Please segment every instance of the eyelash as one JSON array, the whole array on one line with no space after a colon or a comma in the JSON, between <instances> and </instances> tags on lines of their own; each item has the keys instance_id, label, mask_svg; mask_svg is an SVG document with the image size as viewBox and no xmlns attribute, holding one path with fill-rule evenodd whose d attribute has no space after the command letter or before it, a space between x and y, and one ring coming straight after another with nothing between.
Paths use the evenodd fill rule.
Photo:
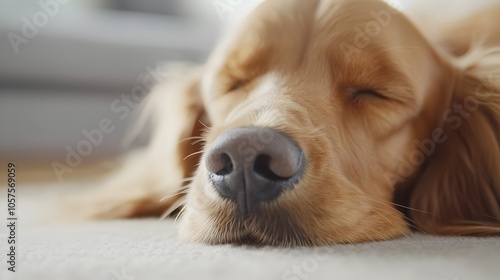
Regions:
<instances>
[{"instance_id":1,"label":"eyelash","mask_svg":"<svg viewBox=\"0 0 500 280\"><path fill-rule=\"evenodd\" d=\"M365 95L381 99L387 100L388 98L384 95L380 93L376 90L370 89L353 89L351 90L353 97L360 97Z\"/></svg>"}]
</instances>

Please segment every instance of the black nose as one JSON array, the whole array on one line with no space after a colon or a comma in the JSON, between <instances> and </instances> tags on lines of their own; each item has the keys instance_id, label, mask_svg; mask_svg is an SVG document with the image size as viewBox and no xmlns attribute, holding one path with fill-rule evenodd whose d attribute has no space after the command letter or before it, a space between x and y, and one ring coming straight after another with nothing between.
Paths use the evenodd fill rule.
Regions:
<instances>
[{"instance_id":1,"label":"black nose","mask_svg":"<svg viewBox=\"0 0 500 280\"><path fill-rule=\"evenodd\" d=\"M305 167L305 160L302 150L290 137L273 129L268 128L246 127L231 130L219 136L207 152L206 159L206 166L211 182L220 195L234 201L240 214L252 213L256 210L260 202L268 202L274 200L285 190L293 186L300 178Z\"/></svg>"}]
</instances>

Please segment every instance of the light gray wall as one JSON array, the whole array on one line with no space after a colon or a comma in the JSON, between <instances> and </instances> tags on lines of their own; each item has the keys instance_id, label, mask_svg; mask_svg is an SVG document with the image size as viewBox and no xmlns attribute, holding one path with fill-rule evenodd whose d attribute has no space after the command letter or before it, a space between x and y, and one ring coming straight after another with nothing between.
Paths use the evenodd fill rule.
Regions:
<instances>
[{"instance_id":1,"label":"light gray wall","mask_svg":"<svg viewBox=\"0 0 500 280\"><path fill-rule=\"evenodd\" d=\"M200 0L169 0L169 5L179 5L179 10L187 11L185 18L163 16L159 14L109 11L105 0L73 0L63 7L25 44L21 44L19 53L15 53L7 36L11 32L22 34L23 23L22 18L26 16L31 22L33 16L42 10L36 1L22 1L0 0L0 157L14 158L40 156L64 156L68 145L73 148L85 138L81 131L97 128L100 120L108 117L116 127L114 132L106 135L102 143L95 147L91 156L119 153L122 149L120 144L132 118L119 119L117 114L110 109L111 104L123 94L130 94L132 88L141 83L140 75L144 75L146 66L154 67L158 62L175 60L203 62L219 37L219 30L234 27L234 22L230 19L237 20L259 0L243 1L221 19L212 1ZM500 0L401 0L402 7L415 13L439 20L455 18L494 3L500 3ZM138 5L145 2L129 1L129 5Z\"/></svg>"},{"instance_id":2,"label":"light gray wall","mask_svg":"<svg viewBox=\"0 0 500 280\"><path fill-rule=\"evenodd\" d=\"M44 157L60 157L66 154L68 145L74 149L78 143L86 139L81 131L98 128L100 119L109 118L117 128L111 133L107 134L102 143L95 145L89 157L116 154L124 150L120 145L133 116L128 116L122 120L121 115L111 110L111 104L123 95L130 95L133 88L142 84L145 75L158 64L167 61L193 61L202 64L218 37L218 22L193 20L158 15L95 9L91 7L72 7L51 18L47 25L39 28L34 37L30 38L26 44L21 44L17 53L12 46L8 36L13 32L23 37L21 18L41 11L35 4L26 7L25 3L8 13L2 8L0 14L0 157L21 158ZM5 7L5 1L0 0L0 7Z\"/></svg>"}]
</instances>

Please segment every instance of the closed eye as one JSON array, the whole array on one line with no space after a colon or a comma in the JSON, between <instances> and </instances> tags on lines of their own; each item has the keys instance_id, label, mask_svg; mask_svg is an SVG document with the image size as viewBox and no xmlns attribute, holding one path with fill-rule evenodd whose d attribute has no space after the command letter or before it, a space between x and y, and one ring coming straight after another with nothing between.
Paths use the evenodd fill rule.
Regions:
<instances>
[{"instance_id":1,"label":"closed eye","mask_svg":"<svg viewBox=\"0 0 500 280\"><path fill-rule=\"evenodd\" d=\"M353 89L352 88L351 93L354 98L358 98L358 97L362 98L363 97L374 97L382 99L390 99L376 90L370 89Z\"/></svg>"},{"instance_id":2,"label":"closed eye","mask_svg":"<svg viewBox=\"0 0 500 280\"><path fill-rule=\"evenodd\" d=\"M242 80L237 80L235 81L229 85L228 89L227 91L229 92L234 91L238 89L239 89L247 84L247 82Z\"/></svg>"}]
</instances>

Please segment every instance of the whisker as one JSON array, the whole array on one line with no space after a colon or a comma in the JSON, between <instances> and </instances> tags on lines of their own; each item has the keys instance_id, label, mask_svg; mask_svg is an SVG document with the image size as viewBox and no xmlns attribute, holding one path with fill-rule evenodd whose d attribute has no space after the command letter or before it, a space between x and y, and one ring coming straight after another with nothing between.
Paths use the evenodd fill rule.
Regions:
<instances>
[{"instance_id":1,"label":"whisker","mask_svg":"<svg viewBox=\"0 0 500 280\"><path fill-rule=\"evenodd\" d=\"M378 200L374 198L366 196L362 197L366 199L367 199L380 203L388 205L392 205L396 206L410 210L412 210L418 212L425 213L423 214L435 215L435 214L421 210L409 207L402 205L389 201L384 201Z\"/></svg>"},{"instance_id":2,"label":"whisker","mask_svg":"<svg viewBox=\"0 0 500 280\"><path fill-rule=\"evenodd\" d=\"M206 142L207 141L203 138L200 139L192 142L191 141L191 145L195 145L202 142Z\"/></svg>"},{"instance_id":3,"label":"whisker","mask_svg":"<svg viewBox=\"0 0 500 280\"><path fill-rule=\"evenodd\" d=\"M187 177L180 181L180 183L184 183L192 181L194 178L194 176L190 177Z\"/></svg>"},{"instance_id":4,"label":"whisker","mask_svg":"<svg viewBox=\"0 0 500 280\"><path fill-rule=\"evenodd\" d=\"M191 157L195 155L203 153L205 151L202 151L204 150L192 153L184 158L183 157L183 161L190 157Z\"/></svg>"},{"instance_id":5,"label":"whisker","mask_svg":"<svg viewBox=\"0 0 500 280\"><path fill-rule=\"evenodd\" d=\"M180 187L178 191L173 194L163 197L159 200L160 202L165 200L179 195L186 194L190 188L191 186L189 183L188 185L181 187Z\"/></svg>"},{"instance_id":6,"label":"whisker","mask_svg":"<svg viewBox=\"0 0 500 280\"><path fill-rule=\"evenodd\" d=\"M498 217L493 216L485 214L481 214L480 216L481 216L495 220L499 222L500 222L500 218Z\"/></svg>"},{"instance_id":7,"label":"whisker","mask_svg":"<svg viewBox=\"0 0 500 280\"><path fill-rule=\"evenodd\" d=\"M336 203L351 203L353 202L345 199L337 199L333 202ZM370 198L363 196L363 198L366 198L371 199L387 206L391 206L391 205L381 201L375 200L377 199ZM407 223L409 227L416 229L418 231L422 231L421 229L413 225ZM385 213L391 215L390 213L385 210L378 207L375 209L377 209L384 212ZM405 217L405 219L411 221L409 222L415 223L414 221L407 217ZM377 214L381 215L380 213Z\"/></svg>"},{"instance_id":8,"label":"whisker","mask_svg":"<svg viewBox=\"0 0 500 280\"><path fill-rule=\"evenodd\" d=\"M169 216L177 209L182 205L185 203L185 199L180 199L178 200L170 206L168 210L160 217L160 220L164 220L165 219Z\"/></svg>"},{"instance_id":9,"label":"whisker","mask_svg":"<svg viewBox=\"0 0 500 280\"><path fill-rule=\"evenodd\" d=\"M187 204L185 204L181 209L177 215L176 216L174 220L174 221L173 225L175 226L177 221L179 217L181 217L183 213L184 213L187 206Z\"/></svg>"},{"instance_id":10,"label":"whisker","mask_svg":"<svg viewBox=\"0 0 500 280\"><path fill-rule=\"evenodd\" d=\"M200 120L198 120L199 123L207 129L210 129L210 127L205 124Z\"/></svg>"},{"instance_id":11,"label":"whisker","mask_svg":"<svg viewBox=\"0 0 500 280\"><path fill-rule=\"evenodd\" d=\"M327 134L325 133L321 134L311 135L307 135L299 136L302 138L314 138L324 136Z\"/></svg>"},{"instance_id":12,"label":"whisker","mask_svg":"<svg viewBox=\"0 0 500 280\"><path fill-rule=\"evenodd\" d=\"M162 202L168 199L175 197L175 196L184 195L188 193L189 188L185 188L171 195L166 196L160 199L159 201Z\"/></svg>"},{"instance_id":13,"label":"whisker","mask_svg":"<svg viewBox=\"0 0 500 280\"><path fill-rule=\"evenodd\" d=\"M306 135L311 135L325 128L326 126L327 125L323 124L317 127L313 130L312 130Z\"/></svg>"},{"instance_id":14,"label":"whisker","mask_svg":"<svg viewBox=\"0 0 500 280\"><path fill-rule=\"evenodd\" d=\"M202 136L191 136L193 137L188 137L183 139L180 141L179 142L179 143L190 140L197 140L205 138Z\"/></svg>"},{"instance_id":15,"label":"whisker","mask_svg":"<svg viewBox=\"0 0 500 280\"><path fill-rule=\"evenodd\" d=\"M374 208L372 210L383 218L393 226L396 227L387 217L383 215ZM407 234L402 231L399 232L402 234L407 238L410 238ZM391 215L382 209L378 208L378 210L382 211L387 214L389 215Z\"/></svg>"},{"instance_id":16,"label":"whisker","mask_svg":"<svg viewBox=\"0 0 500 280\"><path fill-rule=\"evenodd\" d=\"M388 206L392 206L392 205L401 207L420 212L427 214L434 215L434 214L423 211L419 211L418 209L414 209L409 207L406 207L392 202L386 201L388 202L378 200L374 198L369 197L365 197L363 198L368 199L382 204ZM423 231L421 229L414 225L410 224L407 224L411 227L419 231ZM405 216L405 219L414 224L417 224L410 218ZM381 210L383 209L379 208L377 209Z\"/></svg>"}]
</instances>

